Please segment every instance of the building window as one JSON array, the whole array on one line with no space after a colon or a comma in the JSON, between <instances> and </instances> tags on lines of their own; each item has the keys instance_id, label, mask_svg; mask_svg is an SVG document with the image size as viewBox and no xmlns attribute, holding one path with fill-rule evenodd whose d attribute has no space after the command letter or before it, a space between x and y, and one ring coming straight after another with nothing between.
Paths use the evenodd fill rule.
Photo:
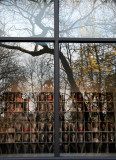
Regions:
<instances>
[{"instance_id":1,"label":"building window","mask_svg":"<svg viewBox=\"0 0 116 160\"><path fill-rule=\"evenodd\" d=\"M115 26L116 20L115 16L116 4L114 0L109 1L95 0L97 1L69 0L44 0L13 0L9 1L1 0L0 3L0 64L0 147L0 156L12 154L13 157L17 154L27 155L36 153L38 157L43 154L56 157L61 155L70 156L75 155L77 156L87 152L91 155L95 153L99 154L106 153L111 156L115 156L116 148L116 81L116 39Z\"/></svg>"},{"instance_id":2,"label":"building window","mask_svg":"<svg viewBox=\"0 0 116 160\"><path fill-rule=\"evenodd\" d=\"M114 110L115 101L114 80L115 70L112 66L115 62L116 58L115 57L114 44L94 43L60 43L60 49L61 53L65 56L73 74L74 80L70 81L71 77L70 70L62 66L64 62L61 58L60 67L60 93L65 95L65 99L61 97L60 106L60 145L62 153L115 153L115 115ZM65 70L69 73L67 75ZM112 64L110 63L112 58ZM110 77L112 80L111 82Z\"/></svg>"}]
</instances>

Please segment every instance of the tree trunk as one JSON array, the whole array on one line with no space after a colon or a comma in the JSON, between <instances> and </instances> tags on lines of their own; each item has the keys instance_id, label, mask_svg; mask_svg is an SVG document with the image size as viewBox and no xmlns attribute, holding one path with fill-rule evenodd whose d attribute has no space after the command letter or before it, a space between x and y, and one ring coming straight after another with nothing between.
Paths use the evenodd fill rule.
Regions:
<instances>
[{"instance_id":1,"label":"tree trunk","mask_svg":"<svg viewBox=\"0 0 116 160\"><path fill-rule=\"evenodd\" d=\"M59 52L59 56L63 66L67 75L67 77L71 87L71 92L79 92L79 88L77 86L73 76L72 70L69 65L67 61L65 56L64 56L62 52Z\"/></svg>"},{"instance_id":2,"label":"tree trunk","mask_svg":"<svg viewBox=\"0 0 116 160\"><path fill-rule=\"evenodd\" d=\"M49 48L46 44L44 44L42 45L43 49L39 51L35 51L34 53L34 51L30 51L23 48L19 46L12 46L5 44L0 43L0 46L5 48L18 50L24 53L30 54L32 57L33 55L33 57L42 55L46 53L54 55L54 49ZM68 80L70 84L71 90L71 92L79 92L79 90L78 86L77 86L73 76L73 74L72 70L69 65L67 60L66 59L66 58L61 51L60 53L59 51L59 57L61 61L67 75Z\"/></svg>"}]
</instances>

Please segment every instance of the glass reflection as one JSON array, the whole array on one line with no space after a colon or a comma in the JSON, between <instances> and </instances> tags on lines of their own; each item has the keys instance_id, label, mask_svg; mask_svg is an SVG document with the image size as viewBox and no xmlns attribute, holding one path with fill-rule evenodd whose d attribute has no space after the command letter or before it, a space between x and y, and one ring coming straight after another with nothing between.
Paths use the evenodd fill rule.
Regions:
<instances>
[{"instance_id":1,"label":"glass reflection","mask_svg":"<svg viewBox=\"0 0 116 160\"><path fill-rule=\"evenodd\" d=\"M60 115L60 145L61 153L115 153L116 150L115 145L115 123L116 111L115 113L116 107L116 85L115 81L116 75L116 44L83 43L85 44L67 43L61 43L60 46L60 109L59 113Z\"/></svg>"},{"instance_id":2,"label":"glass reflection","mask_svg":"<svg viewBox=\"0 0 116 160\"><path fill-rule=\"evenodd\" d=\"M35 153L53 153L54 143L54 75L54 59L53 55L54 51L53 44L49 43L5 43L1 43L0 46L0 80L1 78L0 85L0 155L6 154ZM49 50L45 49L49 47Z\"/></svg>"},{"instance_id":3,"label":"glass reflection","mask_svg":"<svg viewBox=\"0 0 116 160\"><path fill-rule=\"evenodd\" d=\"M92 0L94 1L86 0L88 1L80 0L60 0L60 10L59 12L60 20L59 24L60 28L60 37L70 37L97 38L103 38L108 37L115 38L116 36L116 29L115 31L116 19L115 15L116 13L116 4L115 0L106 1L98 0Z\"/></svg>"},{"instance_id":4,"label":"glass reflection","mask_svg":"<svg viewBox=\"0 0 116 160\"><path fill-rule=\"evenodd\" d=\"M53 37L54 31L54 5L52 0L40 1L42 0L24 0L20 1L14 0L1 0L0 3L0 26L1 24L0 31L0 36L11 37Z\"/></svg>"}]
</instances>

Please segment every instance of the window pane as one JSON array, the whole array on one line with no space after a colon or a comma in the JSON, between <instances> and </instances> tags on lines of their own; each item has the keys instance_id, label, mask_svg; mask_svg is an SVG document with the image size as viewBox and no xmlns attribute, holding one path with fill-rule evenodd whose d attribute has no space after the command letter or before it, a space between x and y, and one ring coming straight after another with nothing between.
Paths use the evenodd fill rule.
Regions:
<instances>
[{"instance_id":1,"label":"window pane","mask_svg":"<svg viewBox=\"0 0 116 160\"><path fill-rule=\"evenodd\" d=\"M84 43L86 44L68 43L61 43L60 46L60 141L61 153L116 153L115 142L115 135L116 127L115 129L116 107L116 45L114 44Z\"/></svg>"},{"instance_id":2,"label":"window pane","mask_svg":"<svg viewBox=\"0 0 116 160\"><path fill-rule=\"evenodd\" d=\"M53 153L54 143L54 57L53 52L54 54L54 48L52 43L2 43L0 46L0 155L7 154L12 154L45 153Z\"/></svg>"},{"instance_id":3,"label":"window pane","mask_svg":"<svg viewBox=\"0 0 116 160\"><path fill-rule=\"evenodd\" d=\"M108 38L106 37L112 38L116 38L116 28L115 30L116 22L116 4L115 0L106 1L104 0L80 0L60 0L60 10L59 14L60 18L60 24L59 22L60 28L60 37L74 37L93 38Z\"/></svg>"},{"instance_id":4,"label":"window pane","mask_svg":"<svg viewBox=\"0 0 116 160\"><path fill-rule=\"evenodd\" d=\"M53 37L54 35L54 7L53 0L47 0L43 1L39 0L1 0L0 3L0 36L7 37Z\"/></svg>"}]
</instances>

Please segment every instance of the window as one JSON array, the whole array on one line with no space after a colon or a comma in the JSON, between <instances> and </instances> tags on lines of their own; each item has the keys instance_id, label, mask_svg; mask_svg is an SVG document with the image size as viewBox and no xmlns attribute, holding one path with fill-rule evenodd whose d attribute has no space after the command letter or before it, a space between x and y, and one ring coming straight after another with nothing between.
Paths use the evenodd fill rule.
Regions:
<instances>
[{"instance_id":1,"label":"window","mask_svg":"<svg viewBox=\"0 0 116 160\"><path fill-rule=\"evenodd\" d=\"M115 16L116 4L114 0L109 1L95 0L97 1L71 0L44 0L13 0L9 1L1 0L0 3L0 87L0 153L1 156L11 155L15 157L16 153L20 156L30 155L40 156L44 154L44 156L78 156L87 153L90 155L104 155L114 157L116 152L116 81L116 37L115 28L116 20Z\"/></svg>"},{"instance_id":2,"label":"window","mask_svg":"<svg viewBox=\"0 0 116 160\"><path fill-rule=\"evenodd\" d=\"M60 103L60 141L61 153L115 153L115 119L114 109L115 101L113 89L114 87L114 82L113 77L115 73L114 69L111 65L115 63L116 57L115 59L114 47L112 51L113 44L97 43L60 43L60 52L65 56L68 63L73 73L74 81L69 82L71 78L70 70L64 67L63 66L64 61L60 60L60 91L64 96L66 98L59 97L61 98ZM67 69L68 75L67 75L65 70ZM112 58L112 64L110 63ZM111 82L110 77L112 80Z\"/></svg>"}]
</instances>

